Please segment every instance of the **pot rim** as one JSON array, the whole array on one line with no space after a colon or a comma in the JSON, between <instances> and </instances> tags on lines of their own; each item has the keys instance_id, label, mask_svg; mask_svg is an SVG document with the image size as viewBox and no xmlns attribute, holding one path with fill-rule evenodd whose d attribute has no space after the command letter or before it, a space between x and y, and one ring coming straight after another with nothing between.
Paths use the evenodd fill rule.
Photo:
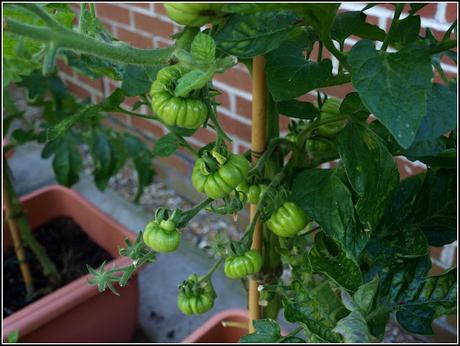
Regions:
<instances>
[{"instance_id":1,"label":"pot rim","mask_svg":"<svg viewBox=\"0 0 460 346\"><path fill-rule=\"evenodd\" d=\"M19 333L25 335L39 328L43 325L62 314L62 313L71 309L99 294L97 286L88 284L91 274L88 273L15 312L3 320L3 333L5 338L11 332L19 329ZM33 191L25 195L20 198L21 203L39 196L50 191L56 191L66 194L70 197L78 204L85 204L90 206L93 210L96 217L104 219L114 226L116 230L132 240L136 237L135 233L128 230L122 225L107 215L76 191L59 185L50 185ZM106 264L107 267L114 265L118 267L125 266L132 264L132 260L129 257L119 256ZM116 283L115 287L120 287ZM53 309L48 308L53 305ZM97 245L104 247L102 244Z\"/></svg>"}]
</instances>

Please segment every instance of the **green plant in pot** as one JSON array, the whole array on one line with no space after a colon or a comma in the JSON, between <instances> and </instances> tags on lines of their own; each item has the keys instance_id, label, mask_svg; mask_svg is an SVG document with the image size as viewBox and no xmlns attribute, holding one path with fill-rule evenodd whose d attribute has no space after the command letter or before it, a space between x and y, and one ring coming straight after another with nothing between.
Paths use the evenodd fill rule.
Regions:
<instances>
[{"instance_id":1,"label":"green plant in pot","mask_svg":"<svg viewBox=\"0 0 460 346\"><path fill-rule=\"evenodd\" d=\"M388 32L366 21L366 10L338 12L339 4L323 3L236 4L229 3L206 9L206 4L169 5L167 13L185 28L173 36L174 44L168 48L146 50L133 48L102 33L93 5L82 5L78 30L68 30L40 6L28 4L14 5L41 19L39 23L22 23L12 15L6 17L6 31L12 37L22 37L44 47L43 68L45 73L52 68L55 54L66 56L70 65L84 71L114 78L121 75L122 87L97 106L106 111L122 111L131 116L147 117L166 126L170 132L157 141L158 152L168 156L183 146L196 159L190 182L203 196L202 202L187 210L159 209L133 247L145 244L152 250L136 254L139 262L156 251L174 255L181 229L203 208L223 216L236 214L251 202L251 221L240 240L218 243L218 260L208 273L192 273L178 288L178 306L184 313L193 315L209 311L221 298L212 285L212 274L224 264L224 270L230 279L241 279L248 289L249 333L241 338L241 342L370 342L382 339L391 313L405 330L418 334L432 334L432 320L456 312L456 269L451 268L438 275L429 275L431 264L429 246L443 246L456 240L455 210L456 166L456 79L448 78L439 63L441 58L455 60L456 21L439 40L427 29L421 34L419 11L426 4L409 4L410 12L402 19L404 4L392 4L394 15ZM228 150L231 140L220 124L216 99L219 92L213 85L214 76L234 66L239 61L247 67L253 78L253 153L237 154ZM394 157L400 155L425 164L427 171L401 181ZM84 117L74 116L63 119L47 129L49 145L78 125ZM130 271L121 276L112 275L117 269L94 271L93 283L104 289L114 282L127 283ZM216 140L197 150L187 140L200 127L213 128ZM120 107L125 96L137 96L150 110L148 116ZM346 85L354 88L341 101L327 95L323 89ZM286 320L297 326L288 336L281 336L277 318L282 308ZM280 136L280 117L289 117L291 121L288 136ZM131 78L135 72L150 76L134 85ZM255 199L255 189L249 197L249 186L265 186ZM344 43L349 36L359 37L349 49ZM316 100L300 101L301 96L316 93ZM323 164L337 159L336 167L324 168ZM333 68L332 57L339 63ZM202 24L213 24L204 30Z\"/></svg>"}]
</instances>

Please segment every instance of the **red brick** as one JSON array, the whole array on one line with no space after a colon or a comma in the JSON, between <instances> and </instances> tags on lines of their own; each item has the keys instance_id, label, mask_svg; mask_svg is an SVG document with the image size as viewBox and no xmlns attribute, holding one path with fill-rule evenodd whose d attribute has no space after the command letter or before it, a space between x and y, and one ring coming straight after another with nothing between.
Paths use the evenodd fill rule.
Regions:
<instances>
[{"instance_id":1,"label":"red brick","mask_svg":"<svg viewBox=\"0 0 460 346\"><path fill-rule=\"evenodd\" d=\"M148 33L152 33L156 36L161 36L167 38L173 33L174 27L172 23L168 23L144 14L138 13L134 13L135 22L136 28L137 28Z\"/></svg>"},{"instance_id":2,"label":"red brick","mask_svg":"<svg viewBox=\"0 0 460 346\"><path fill-rule=\"evenodd\" d=\"M450 23L456 20L458 16L458 4L456 3L448 3L447 6L445 15L446 17L446 21Z\"/></svg>"},{"instance_id":3,"label":"red brick","mask_svg":"<svg viewBox=\"0 0 460 346\"><path fill-rule=\"evenodd\" d=\"M248 125L242 123L235 119L223 114L219 114L219 120L225 132L235 135L239 138L248 141L252 140L251 139L251 127Z\"/></svg>"},{"instance_id":4,"label":"red brick","mask_svg":"<svg viewBox=\"0 0 460 346\"><path fill-rule=\"evenodd\" d=\"M109 3L96 3L96 10L98 17L106 18L111 20L115 22L122 23L128 25L130 24L129 11L128 9L122 8Z\"/></svg>"},{"instance_id":5,"label":"red brick","mask_svg":"<svg viewBox=\"0 0 460 346\"><path fill-rule=\"evenodd\" d=\"M225 83L231 85L236 88L251 92L252 88L252 81L250 76L247 71L242 71L234 68L227 70L224 74L215 74L215 80L217 80Z\"/></svg>"},{"instance_id":6,"label":"red brick","mask_svg":"<svg viewBox=\"0 0 460 346\"><path fill-rule=\"evenodd\" d=\"M154 8L155 12L163 15L167 15L166 12L166 11L163 4L161 3L155 3L155 7Z\"/></svg>"},{"instance_id":7,"label":"red brick","mask_svg":"<svg viewBox=\"0 0 460 346\"><path fill-rule=\"evenodd\" d=\"M128 43L135 47L140 48L153 48L153 46L152 39L144 36L138 33L135 33L131 31L126 30L122 28L117 28L118 35L117 35L119 39Z\"/></svg>"},{"instance_id":8,"label":"red brick","mask_svg":"<svg viewBox=\"0 0 460 346\"><path fill-rule=\"evenodd\" d=\"M280 116L280 122L279 120L280 127L280 131L286 131L288 130L288 126L291 120L292 119L286 116Z\"/></svg>"},{"instance_id":9,"label":"red brick","mask_svg":"<svg viewBox=\"0 0 460 346\"><path fill-rule=\"evenodd\" d=\"M229 95L225 92L221 92L223 93L215 97L216 100L220 105L221 106L229 110L231 109L230 103L230 99Z\"/></svg>"},{"instance_id":10,"label":"red brick","mask_svg":"<svg viewBox=\"0 0 460 346\"><path fill-rule=\"evenodd\" d=\"M186 161L175 155L171 155L173 156L157 158L158 161L168 166L173 167L176 169L176 173L183 176L189 176L190 172L190 164Z\"/></svg>"},{"instance_id":11,"label":"red brick","mask_svg":"<svg viewBox=\"0 0 460 346\"><path fill-rule=\"evenodd\" d=\"M216 136L214 131L212 129L208 128L201 128L197 130L193 136L193 138L200 141L205 144L212 142L216 140Z\"/></svg>"},{"instance_id":12,"label":"red brick","mask_svg":"<svg viewBox=\"0 0 460 346\"><path fill-rule=\"evenodd\" d=\"M416 14L426 18L433 18L436 13L438 5L439 4L434 3L430 3L418 11L417 10Z\"/></svg>"},{"instance_id":13,"label":"red brick","mask_svg":"<svg viewBox=\"0 0 460 346\"><path fill-rule=\"evenodd\" d=\"M244 116L248 118L251 118L252 114L252 102L242 98L238 96L236 96L236 113L242 116Z\"/></svg>"},{"instance_id":14,"label":"red brick","mask_svg":"<svg viewBox=\"0 0 460 346\"><path fill-rule=\"evenodd\" d=\"M433 265L429 272L428 271L428 276L435 276L440 274L445 271L445 269L435 264L433 264Z\"/></svg>"},{"instance_id":15,"label":"red brick","mask_svg":"<svg viewBox=\"0 0 460 346\"><path fill-rule=\"evenodd\" d=\"M342 85L324 88L321 89L321 91L325 92L328 96L332 96L337 98L342 99L349 93L355 91L351 83L347 83L349 84L344 84Z\"/></svg>"},{"instance_id":16,"label":"red brick","mask_svg":"<svg viewBox=\"0 0 460 346\"><path fill-rule=\"evenodd\" d=\"M442 247L430 247L430 256L433 258L440 259L441 254L443 249Z\"/></svg>"},{"instance_id":17,"label":"red brick","mask_svg":"<svg viewBox=\"0 0 460 346\"><path fill-rule=\"evenodd\" d=\"M76 96L81 99L85 99L89 97L90 98L91 97L91 93L86 89L83 87L82 86L70 81L67 81L65 82L69 89L71 93L72 93Z\"/></svg>"},{"instance_id":18,"label":"red brick","mask_svg":"<svg viewBox=\"0 0 460 346\"><path fill-rule=\"evenodd\" d=\"M146 9L150 9L150 4L148 3L130 3L130 6Z\"/></svg>"},{"instance_id":19,"label":"red brick","mask_svg":"<svg viewBox=\"0 0 460 346\"><path fill-rule=\"evenodd\" d=\"M147 132L151 134L156 138L161 138L164 134L163 128L154 121L151 121L147 119L139 118L141 117L132 116L131 119L131 125L136 128L143 131Z\"/></svg>"},{"instance_id":20,"label":"red brick","mask_svg":"<svg viewBox=\"0 0 460 346\"><path fill-rule=\"evenodd\" d=\"M77 73L77 77L82 83L87 85L91 87L96 90L103 92L103 83L101 78L94 80L84 75L80 74Z\"/></svg>"},{"instance_id":21,"label":"red brick","mask_svg":"<svg viewBox=\"0 0 460 346\"><path fill-rule=\"evenodd\" d=\"M413 165L410 161L407 161L400 158L395 158L395 160L397 164L400 175L400 179L402 180L406 178L407 177L421 173L425 171L426 169L422 167ZM405 169L408 168L408 170Z\"/></svg>"},{"instance_id":22,"label":"red brick","mask_svg":"<svg viewBox=\"0 0 460 346\"><path fill-rule=\"evenodd\" d=\"M162 41L157 41L157 47L155 48L165 48L170 47L170 44L166 42Z\"/></svg>"},{"instance_id":23,"label":"red brick","mask_svg":"<svg viewBox=\"0 0 460 346\"><path fill-rule=\"evenodd\" d=\"M57 59L56 62L57 67L60 72L65 74L69 76L74 76L74 70L69 66L61 59Z\"/></svg>"},{"instance_id":24,"label":"red brick","mask_svg":"<svg viewBox=\"0 0 460 346\"><path fill-rule=\"evenodd\" d=\"M248 149L249 151L250 147L244 144L240 143L238 145L238 154L244 154Z\"/></svg>"},{"instance_id":25,"label":"red brick","mask_svg":"<svg viewBox=\"0 0 460 346\"><path fill-rule=\"evenodd\" d=\"M125 124L130 124L131 117L128 115L124 113L114 112L110 112L111 116L117 120Z\"/></svg>"}]
</instances>

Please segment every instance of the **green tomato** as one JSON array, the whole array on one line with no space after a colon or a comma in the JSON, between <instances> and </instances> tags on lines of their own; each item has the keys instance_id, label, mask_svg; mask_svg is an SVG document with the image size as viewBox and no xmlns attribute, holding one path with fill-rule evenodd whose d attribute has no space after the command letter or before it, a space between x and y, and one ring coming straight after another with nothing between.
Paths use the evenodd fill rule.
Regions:
<instances>
[{"instance_id":1,"label":"green tomato","mask_svg":"<svg viewBox=\"0 0 460 346\"><path fill-rule=\"evenodd\" d=\"M232 279L237 279L245 277L251 274L258 273L261 269L263 261L260 252L256 250L249 250L241 256L230 256L226 258L224 269L226 276Z\"/></svg>"},{"instance_id":2,"label":"green tomato","mask_svg":"<svg viewBox=\"0 0 460 346\"><path fill-rule=\"evenodd\" d=\"M239 184L236 188L236 190L245 193L248 199L248 203L252 204L256 204L258 203L260 198L268 187L266 184L260 184L250 185L250 186L245 182Z\"/></svg>"},{"instance_id":3,"label":"green tomato","mask_svg":"<svg viewBox=\"0 0 460 346\"><path fill-rule=\"evenodd\" d=\"M165 9L169 18L179 24L197 27L203 26L204 24L211 23L215 20L216 16L220 15L220 10L225 4L199 3L164 3Z\"/></svg>"},{"instance_id":4,"label":"green tomato","mask_svg":"<svg viewBox=\"0 0 460 346\"><path fill-rule=\"evenodd\" d=\"M310 138L312 139L307 139L306 144L306 151L313 154L313 155L317 154L336 153L337 151L337 146L335 142L331 140L323 138Z\"/></svg>"},{"instance_id":5,"label":"green tomato","mask_svg":"<svg viewBox=\"0 0 460 346\"><path fill-rule=\"evenodd\" d=\"M274 212L266 223L267 227L276 234L280 237L293 237L306 226L309 221L308 217L304 213L295 203L291 202L286 202L279 208Z\"/></svg>"},{"instance_id":6,"label":"green tomato","mask_svg":"<svg viewBox=\"0 0 460 346\"><path fill-rule=\"evenodd\" d=\"M213 308L216 295L214 289L210 280L205 280L198 284L200 277L195 274L191 274L184 284L179 287L179 292L177 300L177 306L184 314L189 315L202 314Z\"/></svg>"},{"instance_id":7,"label":"green tomato","mask_svg":"<svg viewBox=\"0 0 460 346\"><path fill-rule=\"evenodd\" d=\"M216 199L224 197L236 188L240 183L246 179L250 167L250 163L243 155L229 154L229 156L225 162L212 173L206 174L202 171L202 166L205 165L205 161L201 158L197 159L194 166L192 174L192 185L200 192L206 194L209 198Z\"/></svg>"},{"instance_id":8,"label":"green tomato","mask_svg":"<svg viewBox=\"0 0 460 346\"><path fill-rule=\"evenodd\" d=\"M148 223L143 233L143 239L145 244L154 250L161 253L169 252L173 252L178 248L180 244L181 234L177 229L172 221L157 221L155 220Z\"/></svg>"},{"instance_id":9,"label":"green tomato","mask_svg":"<svg viewBox=\"0 0 460 346\"><path fill-rule=\"evenodd\" d=\"M173 65L161 69L158 73L155 81L151 84L150 94L152 101L151 105L153 111L163 123L169 126L175 126L188 129L195 129L201 126L207 118L208 109L205 103L199 99L179 97L174 96L173 90L174 82L181 78L184 73L179 66Z\"/></svg>"},{"instance_id":10,"label":"green tomato","mask_svg":"<svg viewBox=\"0 0 460 346\"><path fill-rule=\"evenodd\" d=\"M322 120L335 117L341 114L339 110L341 102L338 99L328 98L323 105L321 109L320 118ZM344 128L346 124L346 119L326 124L319 126L316 131L320 135L327 137L333 137Z\"/></svg>"}]
</instances>

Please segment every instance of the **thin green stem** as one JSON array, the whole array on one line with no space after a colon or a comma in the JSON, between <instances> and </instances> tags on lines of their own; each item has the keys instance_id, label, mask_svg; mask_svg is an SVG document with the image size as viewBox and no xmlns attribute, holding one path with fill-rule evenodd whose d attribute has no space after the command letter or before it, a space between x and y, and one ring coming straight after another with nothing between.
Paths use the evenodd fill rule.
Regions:
<instances>
[{"instance_id":1,"label":"thin green stem","mask_svg":"<svg viewBox=\"0 0 460 346\"><path fill-rule=\"evenodd\" d=\"M340 63L345 68L349 71L351 71L351 67L347 61L345 54L338 50L335 46L331 38L329 37L328 37L323 40L323 43L330 53L335 56Z\"/></svg>"},{"instance_id":2,"label":"thin green stem","mask_svg":"<svg viewBox=\"0 0 460 346\"><path fill-rule=\"evenodd\" d=\"M180 228L187 224L191 219L203 209L207 207L213 200L214 199L208 198L207 198L195 206L183 212L181 220L176 227Z\"/></svg>"},{"instance_id":3,"label":"thin green stem","mask_svg":"<svg viewBox=\"0 0 460 346\"><path fill-rule=\"evenodd\" d=\"M199 157L198 152L181 136L173 132L169 132L172 133L173 133L183 147L187 150L194 156L197 158Z\"/></svg>"},{"instance_id":4,"label":"thin green stem","mask_svg":"<svg viewBox=\"0 0 460 346\"><path fill-rule=\"evenodd\" d=\"M257 172L261 172L261 171L264 166L266 162L271 156L276 147L280 145L285 145L289 147L293 150L297 150L297 148L293 142L285 138L276 137L271 140L270 141L266 149L263 154L257 162L257 164L250 170L249 175L251 175Z\"/></svg>"},{"instance_id":5,"label":"thin green stem","mask_svg":"<svg viewBox=\"0 0 460 346\"><path fill-rule=\"evenodd\" d=\"M206 101L208 109L209 109L209 116L212 121L214 125L214 130L216 131L217 137L216 143L216 147L219 148L225 140L229 141L230 142L232 141L227 135L220 125L220 124L217 117L216 106L211 104L209 95L209 91L207 87L204 92L204 97Z\"/></svg>"},{"instance_id":6,"label":"thin green stem","mask_svg":"<svg viewBox=\"0 0 460 346\"><path fill-rule=\"evenodd\" d=\"M143 114L135 112L130 111L125 109L120 106L118 106L117 109L119 111L127 114L130 115L138 117L145 118L151 120L158 120L158 118L154 116L150 115Z\"/></svg>"},{"instance_id":7,"label":"thin green stem","mask_svg":"<svg viewBox=\"0 0 460 346\"><path fill-rule=\"evenodd\" d=\"M224 260L225 258L226 257L221 257L220 259L216 261L212 267L208 272L207 274L202 277L199 281L200 282L202 282L210 278L213 274L218 268Z\"/></svg>"},{"instance_id":8,"label":"thin green stem","mask_svg":"<svg viewBox=\"0 0 460 346\"><path fill-rule=\"evenodd\" d=\"M455 40L447 40L449 41L442 42L439 44L430 49L430 53L431 55L435 54L448 50L452 49L457 47L457 41Z\"/></svg>"},{"instance_id":9,"label":"thin green stem","mask_svg":"<svg viewBox=\"0 0 460 346\"><path fill-rule=\"evenodd\" d=\"M134 48L124 44L113 44L101 41L61 26L57 28L40 27L21 23L9 18L5 18L5 30L12 33L47 43L54 42L56 47L75 51L128 64L141 65L148 65L163 64L167 63L175 47L173 46L167 48L155 49L146 49Z\"/></svg>"},{"instance_id":10,"label":"thin green stem","mask_svg":"<svg viewBox=\"0 0 460 346\"><path fill-rule=\"evenodd\" d=\"M382 44L381 51L385 51L388 47L390 40L392 34L396 26L397 26L399 22L399 18L402 12L403 8L403 6L396 6L394 15L391 23L390 28Z\"/></svg>"},{"instance_id":11,"label":"thin green stem","mask_svg":"<svg viewBox=\"0 0 460 346\"><path fill-rule=\"evenodd\" d=\"M95 18L97 16L96 12L95 5L94 3L89 3L89 7L91 16Z\"/></svg>"},{"instance_id":12,"label":"thin green stem","mask_svg":"<svg viewBox=\"0 0 460 346\"><path fill-rule=\"evenodd\" d=\"M62 27L60 23L55 20L51 15L39 6L35 4L27 3L19 3L15 6L19 6L33 13L43 20L49 27L58 29Z\"/></svg>"}]
</instances>

